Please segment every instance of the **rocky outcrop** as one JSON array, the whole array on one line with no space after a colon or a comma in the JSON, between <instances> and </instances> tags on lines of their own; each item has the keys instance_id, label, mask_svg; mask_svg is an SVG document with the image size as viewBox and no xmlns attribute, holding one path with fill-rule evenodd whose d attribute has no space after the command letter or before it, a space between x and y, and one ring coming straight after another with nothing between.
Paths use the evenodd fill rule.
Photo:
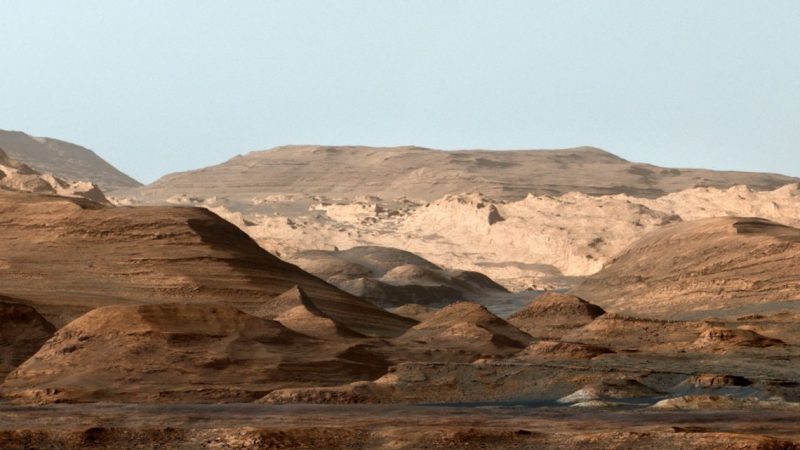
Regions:
<instances>
[{"instance_id":1,"label":"rocky outcrop","mask_svg":"<svg viewBox=\"0 0 800 450\"><path fill-rule=\"evenodd\" d=\"M11 371L21 364L37 351L56 331L55 327L46 320L33 308L22 303L17 299L10 298L0 295L0 382Z\"/></svg>"}]
</instances>

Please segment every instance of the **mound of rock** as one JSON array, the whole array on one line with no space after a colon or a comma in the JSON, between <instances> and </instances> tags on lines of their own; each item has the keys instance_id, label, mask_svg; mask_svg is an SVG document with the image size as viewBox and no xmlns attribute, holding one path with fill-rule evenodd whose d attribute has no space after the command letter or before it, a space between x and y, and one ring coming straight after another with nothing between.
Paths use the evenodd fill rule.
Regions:
<instances>
[{"instance_id":1,"label":"mound of rock","mask_svg":"<svg viewBox=\"0 0 800 450\"><path fill-rule=\"evenodd\" d=\"M548 292L538 297L527 306L509 317L509 323L535 337L545 339L559 338L569 331L584 326L605 313L603 309L578 297L563 294Z\"/></svg>"},{"instance_id":2,"label":"mound of rock","mask_svg":"<svg viewBox=\"0 0 800 450\"><path fill-rule=\"evenodd\" d=\"M459 347L463 349L472 347L485 348L493 348L517 351L527 345L531 339L529 335L491 313L483 306L468 302L456 302L438 311L406 332L398 340L402 341L424 343L440 348L449 347Z\"/></svg>"},{"instance_id":3,"label":"mound of rock","mask_svg":"<svg viewBox=\"0 0 800 450\"><path fill-rule=\"evenodd\" d=\"M563 339L567 341L590 343L609 347L613 349L640 349L674 351L690 344L697 338L701 324L690 322L670 321L638 318L613 314L605 314L581 328L576 329L564 335Z\"/></svg>"},{"instance_id":4,"label":"mound of rock","mask_svg":"<svg viewBox=\"0 0 800 450\"><path fill-rule=\"evenodd\" d=\"M292 331L275 321L255 317L226 305L160 304L133 306L111 306L95 309L62 328L34 355L9 375L1 389L5 396L21 402L72 402L95 401L148 402L236 402L255 400L273 389L284 387L337 385L357 380L373 380L386 372L387 364L380 356L371 353L368 346L321 341Z\"/></svg>"},{"instance_id":5,"label":"mound of rock","mask_svg":"<svg viewBox=\"0 0 800 450\"><path fill-rule=\"evenodd\" d=\"M764 400L753 397L737 397L729 395L689 395L665 399L658 402L650 407L654 409L667 410L734 410L739 409L758 410L762 409L781 410L792 410L800 411L800 403L787 402L776 399Z\"/></svg>"},{"instance_id":6,"label":"mound of rock","mask_svg":"<svg viewBox=\"0 0 800 450\"><path fill-rule=\"evenodd\" d=\"M639 381L634 379L623 378L615 380L608 380L590 384L585 386L569 395L560 398L557 402L566 404L575 403L581 403L591 401L596 401L655 397L664 394L659 391L643 384Z\"/></svg>"},{"instance_id":7,"label":"mound of rock","mask_svg":"<svg viewBox=\"0 0 800 450\"><path fill-rule=\"evenodd\" d=\"M632 245L598 273L589 278L571 293L584 297L608 310L652 317L689 318L704 315L740 314L741 308L751 308L756 305L800 300L800 230L763 219L749 218L713 218L666 226L645 236Z\"/></svg>"},{"instance_id":8,"label":"mound of rock","mask_svg":"<svg viewBox=\"0 0 800 450\"><path fill-rule=\"evenodd\" d=\"M694 342L693 346L696 350L715 351L723 352L733 350L737 348L746 347L761 348L779 345L786 345L782 340L766 337L754 331L745 329L712 327L704 330Z\"/></svg>"},{"instance_id":9,"label":"mound of rock","mask_svg":"<svg viewBox=\"0 0 800 450\"><path fill-rule=\"evenodd\" d=\"M523 361L560 360L587 360L592 359L601 355L614 353L614 351L606 347L595 345L569 342L541 340L530 345L514 356L514 360Z\"/></svg>"},{"instance_id":10,"label":"mound of rock","mask_svg":"<svg viewBox=\"0 0 800 450\"><path fill-rule=\"evenodd\" d=\"M0 381L11 371L22 363L39 350L42 346L55 332L55 327L42 317L34 308L17 302L17 300L0 295Z\"/></svg>"}]
</instances>

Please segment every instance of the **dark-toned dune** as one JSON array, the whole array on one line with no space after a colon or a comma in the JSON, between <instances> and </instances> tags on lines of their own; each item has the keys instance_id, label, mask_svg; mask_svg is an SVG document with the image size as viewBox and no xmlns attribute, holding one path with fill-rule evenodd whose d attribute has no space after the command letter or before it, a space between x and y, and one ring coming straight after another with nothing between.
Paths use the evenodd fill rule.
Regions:
<instances>
[{"instance_id":1,"label":"dark-toned dune","mask_svg":"<svg viewBox=\"0 0 800 450\"><path fill-rule=\"evenodd\" d=\"M21 364L38 350L55 332L55 327L46 320L32 307L19 303L18 300L0 295L0 382L12 370Z\"/></svg>"},{"instance_id":2,"label":"dark-toned dune","mask_svg":"<svg viewBox=\"0 0 800 450\"><path fill-rule=\"evenodd\" d=\"M603 309L578 297L552 292L548 292L538 297L525 307L508 318L508 322L532 336L539 338L559 338L570 330L584 326L605 313Z\"/></svg>"},{"instance_id":3,"label":"dark-toned dune","mask_svg":"<svg viewBox=\"0 0 800 450\"><path fill-rule=\"evenodd\" d=\"M344 344L319 340L294 332L277 322L252 316L227 305L173 303L132 306L109 306L93 310L62 328L33 356L9 375L2 387L2 395L23 402L72 402L95 401L152 402L224 402L253 400L278 387L334 385L359 380L369 380L382 376L388 366L380 356L370 353L368 346Z\"/></svg>"},{"instance_id":4,"label":"dark-toned dune","mask_svg":"<svg viewBox=\"0 0 800 450\"><path fill-rule=\"evenodd\" d=\"M729 315L751 312L756 308L761 312L770 310L770 303L788 305L800 299L800 230L762 219L752 218L714 218L670 225L650 233L630 246L598 273L570 292L601 306L607 310L648 317L687 318L724 314Z\"/></svg>"},{"instance_id":5,"label":"dark-toned dune","mask_svg":"<svg viewBox=\"0 0 800 450\"><path fill-rule=\"evenodd\" d=\"M430 201L454 193L479 191L496 200L520 200L529 194L561 194L574 191L590 194L609 194L624 193L648 197L653 197L700 185L722 187L745 184L755 189L775 189L798 179L781 175L689 169L668 169L646 164L632 163L600 149L589 147L558 150L487 151L481 150L443 151L417 147L380 148L351 146L285 146L236 157L222 164L188 172L170 174L136 192L135 196L149 200L165 199L176 194L206 197L217 195L240 201L249 201L255 195L282 194L301 194L348 198L365 195L374 195L389 199L400 197Z\"/></svg>"},{"instance_id":6,"label":"dark-toned dune","mask_svg":"<svg viewBox=\"0 0 800 450\"><path fill-rule=\"evenodd\" d=\"M298 285L314 299L316 307L327 316L359 333L384 336L398 335L414 324L413 320L396 316L342 291L263 250L241 230L206 209L179 207L105 207L86 200L7 192L0 192L0 284L6 294L24 299L58 327L93 308L113 304L133 304L190 301L200 303L224 303L252 312L270 299Z\"/></svg>"}]
</instances>

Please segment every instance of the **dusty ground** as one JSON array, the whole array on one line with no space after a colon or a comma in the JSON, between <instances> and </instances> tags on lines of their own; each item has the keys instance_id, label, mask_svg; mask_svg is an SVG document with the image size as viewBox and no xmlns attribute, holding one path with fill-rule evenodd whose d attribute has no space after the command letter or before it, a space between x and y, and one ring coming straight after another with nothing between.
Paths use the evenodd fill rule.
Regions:
<instances>
[{"instance_id":1,"label":"dusty ground","mask_svg":"<svg viewBox=\"0 0 800 450\"><path fill-rule=\"evenodd\" d=\"M478 407L334 405L292 405L284 406L241 404L225 405L55 405L43 407L21 407L0 404L0 447L7 449L40 448L305 448L309 449L372 448L416 449L431 448L608 449L688 448L697 449L797 449L800 444L800 412L765 412L731 411L697 412L647 411L629 409L586 411L565 407L544 408L488 406Z\"/></svg>"}]
</instances>

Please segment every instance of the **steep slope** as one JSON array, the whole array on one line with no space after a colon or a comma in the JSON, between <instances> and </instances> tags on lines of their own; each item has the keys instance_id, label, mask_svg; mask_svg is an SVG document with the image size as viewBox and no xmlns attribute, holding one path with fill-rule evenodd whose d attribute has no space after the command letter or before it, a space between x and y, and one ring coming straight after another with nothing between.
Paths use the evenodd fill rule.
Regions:
<instances>
[{"instance_id":1,"label":"steep slope","mask_svg":"<svg viewBox=\"0 0 800 450\"><path fill-rule=\"evenodd\" d=\"M746 184L756 189L773 189L798 179L779 175L687 169L665 169L651 165L631 163L602 150L590 147L559 150L488 151L482 150L441 151L417 147L374 148L369 147L285 146L236 157L222 164L193 171L168 175L138 191L137 195L148 200L165 199L177 194L205 197L216 195L247 202L256 195L303 194L354 199L358 196L369 195L392 199L403 196L420 200L432 200L448 194L472 191L479 191L497 200L520 200L528 194L561 194L572 191L594 194L610 194L623 193L651 197L696 186L727 187L738 184Z\"/></svg>"},{"instance_id":2,"label":"steep slope","mask_svg":"<svg viewBox=\"0 0 800 450\"><path fill-rule=\"evenodd\" d=\"M715 314L739 314L752 312L755 307L762 313L769 310L772 303L780 307L796 307L800 298L800 230L773 222L755 218L712 218L670 225L648 234L630 246L602 270L574 289L573 293L614 312L627 312L639 316L676 318Z\"/></svg>"},{"instance_id":3,"label":"steep slope","mask_svg":"<svg viewBox=\"0 0 800 450\"><path fill-rule=\"evenodd\" d=\"M6 192L0 192L0 284L6 294L25 299L56 325L61 325L92 308L118 303L131 304L167 302L171 301L224 302L247 311L256 309L266 301L298 285L315 299L317 307L328 316L358 332L379 335L396 335L413 325L414 321L393 315L340 290L263 250L242 231L205 209L180 207L106 207L86 200Z\"/></svg>"},{"instance_id":4,"label":"steep slope","mask_svg":"<svg viewBox=\"0 0 800 450\"><path fill-rule=\"evenodd\" d=\"M327 385L358 380L371 380L386 372L386 364L363 347L318 340L293 332L277 322L248 315L228 305L177 304L117 305L95 309L59 330L38 352L8 376L1 389L4 396L27 402L132 401L139 402L223 402L252 400L278 387L318 385Z\"/></svg>"},{"instance_id":5,"label":"steep slope","mask_svg":"<svg viewBox=\"0 0 800 450\"><path fill-rule=\"evenodd\" d=\"M0 383L9 372L21 364L38 350L56 331L54 326L47 321L32 307L22 304L18 300L0 295Z\"/></svg>"},{"instance_id":6,"label":"steep slope","mask_svg":"<svg viewBox=\"0 0 800 450\"><path fill-rule=\"evenodd\" d=\"M86 148L57 139L34 137L21 132L0 130L0 148L4 149L10 157L25 163L39 171L51 173L68 181L87 180L97 184L102 189L108 192L119 189L139 187L141 183L126 175Z\"/></svg>"}]
</instances>

